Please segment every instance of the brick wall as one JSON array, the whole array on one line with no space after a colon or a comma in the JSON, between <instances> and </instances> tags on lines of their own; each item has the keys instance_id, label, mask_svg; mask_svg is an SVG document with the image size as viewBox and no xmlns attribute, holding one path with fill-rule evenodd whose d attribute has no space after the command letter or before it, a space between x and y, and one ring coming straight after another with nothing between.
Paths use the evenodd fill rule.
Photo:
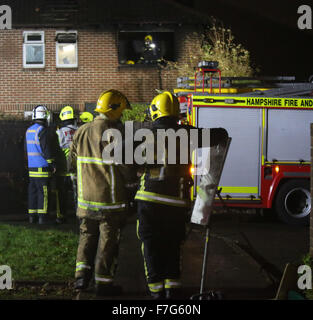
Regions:
<instances>
[{"instance_id":1,"label":"brick wall","mask_svg":"<svg viewBox=\"0 0 313 320\"><path fill-rule=\"evenodd\" d=\"M115 32L78 30L78 69L64 69L56 68L55 47L55 29L37 29L45 31L45 69L23 69L23 32L28 30L0 30L0 72L1 76L0 89L0 112L21 112L25 110L30 110L33 106L41 103L46 104L55 110L59 110L64 104L71 104L82 110L86 102L96 102L101 91L112 88L120 90L133 102L149 103L156 93L155 89L160 87L160 71L156 68L118 68L117 37ZM181 28L175 38L178 59L184 59L192 43L185 44L184 38L193 31ZM177 75L175 71L166 71L162 70L161 73L163 89L171 89L175 87Z\"/></svg>"}]
</instances>

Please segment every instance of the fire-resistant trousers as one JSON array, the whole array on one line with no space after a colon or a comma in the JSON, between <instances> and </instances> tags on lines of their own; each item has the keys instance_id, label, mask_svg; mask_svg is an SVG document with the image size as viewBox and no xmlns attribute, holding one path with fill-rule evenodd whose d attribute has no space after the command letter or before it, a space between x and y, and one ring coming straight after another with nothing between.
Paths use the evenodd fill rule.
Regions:
<instances>
[{"instance_id":1,"label":"fire-resistant trousers","mask_svg":"<svg viewBox=\"0 0 313 320\"><path fill-rule=\"evenodd\" d=\"M150 292L160 292L164 289L177 288L181 286L180 280L181 270L181 247L182 243L185 238L185 227L187 210L184 208L164 205L146 201L138 201L138 210L137 233L138 238L142 241L142 253L144 258L144 262L147 281Z\"/></svg>"},{"instance_id":2,"label":"fire-resistant trousers","mask_svg":"<svg viewBox=\"0 0 313 320\"><path fill-rule=\"evenodd\" d=\"M104 285L108 284L112 284L116 270L119 245L121 234L121 230L126 222L126 212L117 212L113 213L107 213L101 220L97 220L86 218L81 219L79 244L77 252L76 269L75 278L90 278L94 269L96 283Z\"/></svg>"},{"instance_id":3,"label":"fire-resistant trousers","mask_svg":"<svg viewBox=\"0 0 313 320\"><path fill-rule=\"evenodd\" d=\"M32 215L43 214L47 214L48 212L48 208L49 188L49 184L50 178L45 178L29 177L28 192L28 213Z\"/></svg>"},{"instance_id":4,"label":"fire-resistant trousers","mask_svg":"<svg viewBox=\"0 0 313 320\"><path fill-rule=\"evenodd\" d=\"M56 212L57 218L65 218L67 215L68 200L69 196L69 191L71 191L72 196L70 200L71 202L72 207L75 208L76 206L73 193L73 185L72 181L71 176L57 176L56 179Z\"/></svg>"}]
</instances>

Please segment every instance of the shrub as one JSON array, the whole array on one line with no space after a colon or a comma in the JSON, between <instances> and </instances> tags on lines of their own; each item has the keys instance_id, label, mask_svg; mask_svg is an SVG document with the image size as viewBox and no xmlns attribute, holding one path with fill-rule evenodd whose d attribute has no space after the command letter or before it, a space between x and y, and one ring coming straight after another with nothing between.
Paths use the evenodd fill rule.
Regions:
<instances>
[{"instance_id":1,"label":"shrub","mask_svg":"<svg viewBox=\"0 0 313 320\"><path fill-rule=\"evenodd\" d=\"M144 104L131 104L132 109L128 109L123 112L122 121L122 122L129 121L136 121L143 122L145 118L145 111L148 107L148 105Z\"/></svg>"}]
</instances>

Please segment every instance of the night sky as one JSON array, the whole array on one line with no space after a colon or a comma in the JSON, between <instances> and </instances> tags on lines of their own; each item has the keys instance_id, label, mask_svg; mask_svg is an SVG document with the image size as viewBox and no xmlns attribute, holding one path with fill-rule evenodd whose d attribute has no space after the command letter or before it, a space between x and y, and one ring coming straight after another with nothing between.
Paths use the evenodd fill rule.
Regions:
<instances>
[{"instance_id":1,"label":"night sky","mask_svg":"<svg viewBox=\"0 0 313 320\"><path fill-rule=\"evenodd\" d=\"M299 6L305 4L310 5L313 11L313 1L283 0L219 0L215 1L205 0L182 0L185 4L190 6L194 10L201 10L202 13L209 14L222 21L226 26L231 28L238 42L242 43L250 52L253 64L260 69L262 75L295 75L300 80L306 80L313 72L313 30L299 30L297 26L297 21L300 16L297 12Z\"/></svg>"}]
</instances>

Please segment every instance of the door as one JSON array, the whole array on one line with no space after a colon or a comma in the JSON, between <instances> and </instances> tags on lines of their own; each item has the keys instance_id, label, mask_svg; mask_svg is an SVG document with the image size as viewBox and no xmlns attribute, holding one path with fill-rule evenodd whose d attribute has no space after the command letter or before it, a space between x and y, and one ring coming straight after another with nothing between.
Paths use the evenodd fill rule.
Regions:
<instances>
[{"instance_id":1,"label":"door","mask_svg":"<svg viewBox=\"0 0 313 320\"><path fill-rule=\"evenodd\" d=\"M242 108L224 108L198 107L196 114L196 125L200 128L213 128L222 127L226 129L232 140L223 171L220 182L220 187L222 187L222 191L221 195L224 197L229 196L233 199L244 200L253 198L259 198L260 169L261 163L261 155L260 157L261 148L262 109ZM197 176L195 183L199 182L200 176Z\"/></svg>"}]
</instances>

